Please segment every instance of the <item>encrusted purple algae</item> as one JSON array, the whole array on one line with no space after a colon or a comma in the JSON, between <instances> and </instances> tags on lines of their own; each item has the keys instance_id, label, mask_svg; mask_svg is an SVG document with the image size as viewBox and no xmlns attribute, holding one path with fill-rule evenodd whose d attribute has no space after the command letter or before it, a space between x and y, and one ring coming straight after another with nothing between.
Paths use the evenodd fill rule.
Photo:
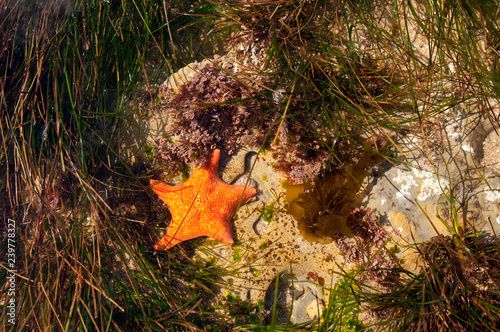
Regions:
<instances>
[{"instance_id":1,"label":"encrusted purple algae","mask_svg":"<svg viewBox=\"0 0 500 332\"><path fill-rule=\"evenodd\" d=\"M390 234L395 235L399 234L397 230L393 229L388 231L382 228L370 208L361 207L353 209L348 218L353 235L352 239L339 233L334 235L333 239L338 251L342 253L345 263L350 264L355 264L363 268L363 278L374 282L380 286L385 287L388 285L388 281L394 276L396 264L395 258L387 252L384 247L387 243Z\"/></svg>"},{"instance_id":2,"label":"encrusted purple algae","mask_svg":"<svg viewBox=\"0 0 500 332\"><path fill-rule=\"evenodd\" d=\"M222 154L231 155L239 146L247 144L252 137L257 140L265 131L265 125L269 123L268 117L261 114L258 118L254 114L261 113L257 97L269 83L269 78L243 75L232 72L233 65L218 58L212 62L202 65L188 81L178 87L177 92L165 91L166 104L174 121L168 127L167 137L155 140L158 156L170 171L176 171L176 165L188 163L201 157L200 162L215 149L220 149ZM175 142L171 140L172 136L177 137Z\"/></svg>"},{"instance_id":3,"label":"encrusted purple algae","mask_svg":"<svg viewBox=\"0 0 500 332\"><path fill-rule=\"evenodd\" d=\"M271 155L277 161L273 165L274 169L283 173L291 183L304 183L314 179L324 172L328 164L329 170L341 170L344 164L356 163L357 157L362 151L362 147L337 138L337 134L308 115L299 102L300 96L295 96L290 105L289 116L282 121L282 116L270 91L285 91L281 88L273 88L275 78L271 76L244 74L235 72L233 65L223 58L216 58L212 61L194 66L195 72L186 82L173 91L163 85L159 94L172 119L164 136L154 141L158 157L168 172L176 172L193 161L201 162L215 149L220 149L223 156L229 156L238 148L245 145L256 148L263 148L271 150ZM276 145L270 146L277 134Z\"/></svg>"}]
</instances>

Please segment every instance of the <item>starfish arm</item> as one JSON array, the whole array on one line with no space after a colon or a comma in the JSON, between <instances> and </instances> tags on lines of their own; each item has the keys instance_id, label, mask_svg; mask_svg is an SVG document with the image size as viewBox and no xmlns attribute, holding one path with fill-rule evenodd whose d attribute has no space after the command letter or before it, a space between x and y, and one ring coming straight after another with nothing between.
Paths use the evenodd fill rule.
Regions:
<instances>
[{"instance_id":1,"label":"starfish arm","mask_svg":"<svg viewBox=\"0 0 500 332\"><path fill-rule=\"evenodd\" d=\"M235 211L235 207L234 203L226 201L225 197L218 197L219 205L214 205L206 206L203 212L202 222L204 230L204 235L220 241L226 244L230 244L234 243L234 234L232 219Z\"/></svg>"},{"instance_id":2,"label":"starfish arm","mask_svg":"<svg viewBox=\"0 0 500 332\"><path fill-rule=\"evenodd\" d=\"M234 243L234 231L232 219L239 205L242 205L249 201L256 193L256 189L242 186L229 185L221 181L218 187L218 189L212 192L211 200L219 203L216 205L206 205L207 209L203 213L207 215L207 232L205 235L209 236L226 244L230 244ZM239 204L241 197L242 199L241 204Z\"/></svg>"},{"instance_id":3,"label":"starfish arm","mask_svg":"<svg viewBox=\"0 0 500 332\"><path fill-rule=\"evenodd\" d=\"M150 179L150 184L155 193L165 202L166 202L168 195L168 193L174 191L174 187L166 184L165 183L158 180L156 180Z\"/></svg>"},{"instance_id":4,"label":"starfish arm","mask_svg":"<svg viewBox=\"0 0 500 332\"><path fill-rule=\"evenodd\" d=\"M241 205L248 203L256 194L256 190L254 188L246 186L248 187L244 188L246 187L242 185L232 185L233 187L237 187L236 189L240 191L240 197L239 195L240 199L242 197ZM241 193L243 193L243 197L241 194Z\"/></svg>"},{"instance_id":5,"label":"starfish arm","mask_svg":"<svg viewBox=\"0 0 500 332\"><path fill-rule=\"evenodd\" d=\"M167 250L172 247L181 242L206 235L204 231L197 225L197 221L201 219L201 213L194 210L187 210L180 212L177 210L173 210L172 219L170 224L167 228L167 232L163 238L155 245L155 249L160 250Z\"/></svg>"},{"instance_id":6,"label":"starfish arm","mask_svg":"<svg viewBox=\"0 0 500 332\"><path fill-rule=\"evenodd\" d=\"M221 227L216 233L210 236L212 238L221 242L225 244L230 245L234 243L233 232L233 231L232 227L224 228Z\"/></svg>"},{"instance_id":7,"label":"starfish arm","mask_svg":"<svg viewBox=\"0 0 500 332\"><path fill-rule=\"evenodd\" d=\"M216 149L206 161L202 168L203 169L207 170L211 173L215 173L218 177L219 166L220 156L220 150Z\"/></svg>"},{"instance_id":8,"label":"starfish arm","mask_svg":"<svg viewBox=\"0 0 500 332\"><path fill-rule=\"evenodd\" d=\"M217 184L218 190L228 193L228 192L232 192L234 197L232 199L236 200L236 204L235 207L237 207L241 198L241 202L240 206L245 204L249 202L256 194L256 189L247 186L241 185L231 185L227 184L221 180Z\"/></svg>"},{"instance_id":9,"label":"starfish arm","mask_svg":"<svg viewBox=\"0 0 500 332\"><path fill-rule=\"evenodd\" d=\"M183 241L175 238L173 238L167 235L165 235L159 242L155 244L154 248L158 251L165 251L169 249L179 243Z\"/></svg>"}]
</instances>

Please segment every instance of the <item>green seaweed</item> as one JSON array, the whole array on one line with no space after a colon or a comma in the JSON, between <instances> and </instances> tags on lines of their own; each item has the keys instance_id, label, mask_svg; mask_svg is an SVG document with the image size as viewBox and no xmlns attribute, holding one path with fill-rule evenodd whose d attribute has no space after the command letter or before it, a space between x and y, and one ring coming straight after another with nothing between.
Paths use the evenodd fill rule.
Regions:
<instances>
[{"instance_id":1,"label":"green seaweed","mask_svg":"<svg viewBox=\"0 0 500 332\"><path fill-rule=\"evenodd\" d=\"M254 267L252 267L251 266L250 271L254 277L259 277L261 275L261 271Z\"/></svg>"},{"instance_id":2,"label":"green seaweed","mask_svg":"<svg viewBox=\"0 0 500 332\"><path fill-rule=\"evenodd\" d=\"M148 144L144 147L146 155L151 158L155 157L154 156L157 152L156 150L152 145Z\"/></svg>"},{"instance_id":3,"label":"green seaweed","mask_svg":"<svg viewBox=\"0 0 500 332\"><path fill-rule=\"evenodd\" d=\"M357 163L346 167L343 171L323 179L319 177L313 181L298 185L285 185L288 211L298 223L298 229L300 233L307 241L312 242L330 243L334 234L341 233L348 237L353 237L351 226L355 221L348 218L353 209L358 206L360 199L359 191L366 174L367 169L383 160L382 156L371 152L371 144L365 144L365 151Z\"/></svg>"},{"instance_id":4,"label":"green seaweed","mask_svg":"<svg viewBox=\"0 0 500 332\"><path fill-rule=\"evenodd\" d=\"M237 262L241 261L242 257L241 250L241 248L238 248L233 251L233 259L236 263Z\"/></svg>"},{"instance_id":5,"label":"green seaweed","mask_svg":"<svg viewBox=\"0 0 500 332\"><path fill-rule=\"evenodd\" d=\"M271 201L268 205L264 206L261 211L261 214L263 218L266 222L270 222L272 219L275 209L274 207L275 201Z\"/></svg>"}]
</instances>

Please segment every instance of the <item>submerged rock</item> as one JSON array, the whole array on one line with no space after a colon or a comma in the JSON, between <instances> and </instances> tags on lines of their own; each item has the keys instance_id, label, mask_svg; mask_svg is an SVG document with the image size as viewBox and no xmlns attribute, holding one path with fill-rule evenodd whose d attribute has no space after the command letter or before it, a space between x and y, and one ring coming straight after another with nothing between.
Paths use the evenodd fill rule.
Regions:
<instances>
[{"instance_id":1,"label":"submerged rock","mask_svg":"<svg viewBox=\"0 0 500 332\"><path fill-rule=\"evenodd\" d=\"M273 309L275 306L276 324L287 324L289 319L291 324L298 324L307 322L313 320L317 320L320 316L325 305L323 295L319 286L315 283L318 279L317 274L310 272L310 276L296 275L289 273L282 273L272 280L266 292L264 301L265 319L268 324L273 320Z\"/></svg>"}]
</instances>

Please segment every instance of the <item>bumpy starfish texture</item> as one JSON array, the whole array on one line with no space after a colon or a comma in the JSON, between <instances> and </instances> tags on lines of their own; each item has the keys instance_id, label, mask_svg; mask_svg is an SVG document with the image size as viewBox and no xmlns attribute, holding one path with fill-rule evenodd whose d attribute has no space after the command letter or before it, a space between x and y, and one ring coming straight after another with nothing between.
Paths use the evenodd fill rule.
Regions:
<instances>
[{"instance_id":1,"label":"bumpy starfish texture","mask_svg":"<svg viewBox=\"0 0 500 332\"><path fill-rule=\"evenodd\" d=\"M172 215L172 219L166 234L155 246L155 250L167 250L181 242L201 236L208 236L227 244L233 244L233 229L232 218L238 206L247 203L257 193L254 188L237 185L230 185L222 181L218 174L219 168L220 150L215 150L202 167L196 168L186 182L178 186L171 186L155 180L151 180L151 185L156 194L165 202Z\"/></svg>"}]
</instances>

